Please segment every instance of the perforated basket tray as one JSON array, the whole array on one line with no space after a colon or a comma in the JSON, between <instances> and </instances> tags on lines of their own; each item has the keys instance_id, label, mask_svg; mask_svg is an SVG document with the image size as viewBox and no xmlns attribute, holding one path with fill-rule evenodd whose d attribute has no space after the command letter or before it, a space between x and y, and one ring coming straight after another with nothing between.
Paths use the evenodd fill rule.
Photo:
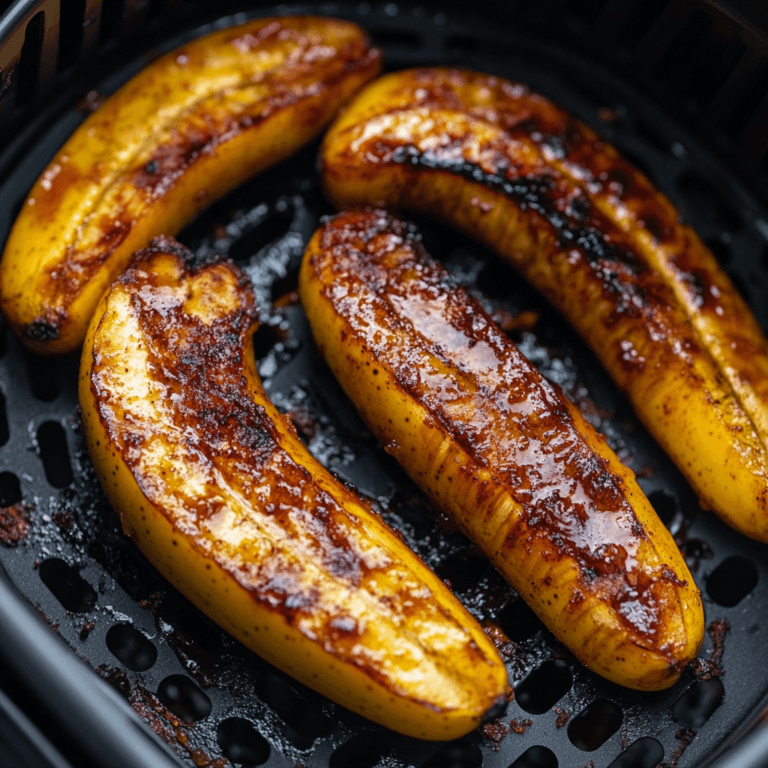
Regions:
<instances>
[{"instance_id":1,"label":"perforated basket tray","mask_svg":"<svg viewBox=\"0 0 768 768\"><path fill-rule=\"evenodd\" d=\"M253 277L264 319L255 341L264 383L279 406L290 412L311 449L340 477L356 485L453 588L479 620L499 626L510 640L503 649L517 695L500 721L453 744L428 744L396 736L333 705L272 669L220 631L162 580L121 533L85 454L76 403L76 359L44 360L30 355L4 330L0 336L0 537L0 718L0 741L10 765L145 766L233 764L316 767L521 768L588 765L651 768L661 761L680 766L755 766L768 764L768 735L753 726L765 716L768 688L768 572L765 547L740 537L700 510L690 489L649 437L589 352L545 303L484 249L428 222L421 222L427 247L494 310L538 312L535 328L514 338L545 374L562 385L630 466L685 552L703 594L710 633L701 652L722 674L687 676L671 690L650 696L624 690L582 670L464 539L451 531L364 429L315 351L299 305L290 300L303 247L327 207L315 174L316 145L233 193L179 236L201 255L217 252L234 257ZM724 10L721 4L680 0L507 3L310 3L275 6L241 2L47 2L15 3L0 21L0 244L4 240L29 188L57 148L93 106L159 53L218 26L273 12L317 12L355 19L382 45L389 69L428 63L463 65L529 83L605 134L670 196L710 245L764 324L768 326L768 185L764 176L768 144L768 55L759 3Z\"/></svg>"}]
</instances>

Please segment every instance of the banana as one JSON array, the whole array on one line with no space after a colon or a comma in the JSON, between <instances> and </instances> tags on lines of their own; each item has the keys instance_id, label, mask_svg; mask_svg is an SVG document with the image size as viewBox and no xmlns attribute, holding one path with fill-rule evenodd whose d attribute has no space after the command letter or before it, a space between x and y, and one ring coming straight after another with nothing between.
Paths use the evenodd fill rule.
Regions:
<instances>
[{"instance_id":1,"label":"banana","mask_svg":"<svg viewBox=\"0 0 768 768\"><path fill-rule=\"evenodd\" d=\"M328 197L339 207L370 205L409 209L437 217L474 236L514 265L576 328L632 402L638 416L687 478L704 508L711 509L736 530L768 543L768 345L753 315L694 231L683 223L671 203L593 131L523 85L469 71L435 68L400 72L383 77L362 91L328 131L323 146L323 178Z\"/></svg>"},{"instance_id":2,"label":"banana","mask_svg":"<svg viewBox=\"0 0 768 768\"><path fill-rule=\"evenodd\" d=\"M258 378L252 343L256 314L248 277L227 262L192 270L186 266L190 253L169 238L157 238L110 288L96 310L83 348L79 392L86 442L106 494L120 516L124 530L165 577L224 629L271 663L345 707L401 733L425 739L455 739L478 725L486 713L506 706L507 673L495 647L450 591L365 503L335 479L310 455L288 420L269 401Z\"/></svg>"},{"instance_id":3,"label":"banana","mask_svg":"<svg viewBox=\"0 0 768 768\"><path fill-rule=\"evenodd\" d=\"M672 685L696 653L703 638L704 620L700 595L674 541L627 469L571 403L538 373L472 298L452 284L445 270L427 256L412 229L382 211L345 212L324 225L309 242L300 272L300 296L319 349L371 430L408 473L478 546L553 632L583 664L611 681L640 690L658 690Z\"/></svg>"},{"instance_id":4,"label":"banana","mask_svg":"<svg viewBox=\"0 0 768 768\"><path fill-rule=\"evenodd\" d=\"M351 94L380 70L380 55L357 26L343 21L308 16L265 18L203 36L156 60L125 85L82 124L60 150L33 187L12 230L0 264L0 307L17 335L37 353L65 353L80 349L92 312L104 290L126 265L131 254L159 234L173 235L205 207L254 174L288 156L317 135Z\"/></svg>"}]
</instances>

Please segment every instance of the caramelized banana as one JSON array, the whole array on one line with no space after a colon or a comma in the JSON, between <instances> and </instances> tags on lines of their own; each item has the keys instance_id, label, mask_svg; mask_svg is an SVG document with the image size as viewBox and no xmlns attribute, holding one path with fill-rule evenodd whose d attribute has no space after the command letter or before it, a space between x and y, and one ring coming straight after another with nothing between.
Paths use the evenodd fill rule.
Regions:
<instances>
[{"instance_id":1,"label":"caramelized banana","mask_svg":"<svg viewBox=\"0 0 768 768\"><path fill-rule=\"evenodd\" d=\"M252 341L256 315L250 283L234 265L222 263L191 271L183 263L189 254L175 242L159 237L112 286L98 307L86 339L81 365L80 400L87 444L102 484L126 531L158 570L196 605L241 642L284 671L350 709L399 732L425 739L453 739L476 727L490 707L503 706L508 674L491 641L445 586L359 498L336 480L310 455L288 420L267 399L256 372Z\"/></svg>"},{"instance_id":2,"label":"caramelized banana","mask_svg":"<svg viewBox=\"0 0 768 768\"><path fill-rule=\"evenodd\" d=\"M471 297L452 284L445 270L427 257L411 229L382 211L346 212L323 226L308 245L300 275L300 293L315 339L328 364L374 434L412 477L479 547L561 641L589 668L620 685L654 691L673 685L702 642L704 623L700 596L681 554L629 471L571 403L535 370Z\"/></svg>"},{"instance_id":3,"label":"caramelized banana","mask_svg":"<svg viewBox=\"0 0 768 768\"><path fill-rule=\"evenodd\" d=\"M125 267L131 254L158 234L175 234L205 207L254 174L291 154L318 134L350 95L379 71L380 57L357 26L344 21L302 16L256 20L200 38L156 60L123 87L81 125L53 159L31 191L7 243L0 268L0 306L19 337L37 353L66 353L80 348L93 310L104 290Z\"/></svg>"},{"instance_id":4,"label":"caramelized banana","mask_svg":"<svg viewBox=\"0 0 768 768\"><path fill-rule=\"evenodd\" d=\"M330 199L338 206L372 205L400 207L433 215L472 235L507 259L570 320L632 402L639 417L684 474L704 505L741 533L768 542L768 346L754 317L700 239L649 181L587 127L523 86L490 76L448 69L424 69L396 73L380 79L362 91L327 134L323 149L324 183Z\"/></svg>"}]
</instances>

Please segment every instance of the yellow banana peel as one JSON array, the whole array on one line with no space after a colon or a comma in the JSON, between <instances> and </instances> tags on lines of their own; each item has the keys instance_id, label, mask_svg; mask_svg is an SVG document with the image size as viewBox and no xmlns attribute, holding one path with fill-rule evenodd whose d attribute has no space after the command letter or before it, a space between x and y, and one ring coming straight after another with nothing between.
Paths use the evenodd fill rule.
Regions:
<instances>
[{"instance_id":1,"label":"yellow banana peel","mask_svg":"<svg viewBox=\"0 0 768 768\"><path fill-rule=\"evenodd\" d=\"M755 319L710 252L664 196L590 129L523 85L479 73L443 68L427 68L389 74L363 89L327 133L323 147L323 178L328 197L340 208L367 205L401 208L432 215L470 234L511 262L576 328L632 402L639 417L684 474L704 507L712 510L736 530L761 541L768 541L768 345Z\"/></svg>"},{"instance_id":2,"label":"yellow banana peel","mask_svg":"<svg viewBox=\"0 0 768 768\"><path fill-rule=\"evenodd\" d=\"M88 117L56 155L31 190L7 242L0 267L0 307L17 335L37 353L64 353L79 349L96 303L111 281L122 271L132 253L158 234L174 235L201 210L252 175L286 157L319 134L349 96L380 70L380 56L357 26L348 22L312 16L262 18L197 39L154 61Z\"/></svg>"},{"instance_id":3,"label":"yellow banana peel","mask_svg":"<svg viewBox=\"0 0 768 768\"><path fill-rule=\"evenodd\" d=\"M473 299L452 284L446 272L426 255L413 230L385 212L368 210L343 213L320 228L308 245L300 273L300 296L320 351L365 421L386 449L489 559L553 632L585 666L612 681L639 690L658 690L672 685L696 653L703 638L704 620L700 594L674 541L628 470L572 404L537 372Z\"/></svg>"},{"instance_id":4,"label":"yellow banana peel","mask_svg":"<svg viewBox=\"0 0 768 768\"><path fill-rule=\"evenodd\" d=\"M102 297L83 347L79 392L86 442L101 482L126 532L158 570L197 606L232 635L274 665L345 707L399 732L423 739L454 739L476 727L489 710L505 706L507 672L490 639L447 588L366 504L329 474L308 452L288 420L268 401L257 375L252 345L256 314L250 282L235 266L224 262L191 271L184 262L189 253L171 239L157 238Z\"/></svg>"}]
</instances>

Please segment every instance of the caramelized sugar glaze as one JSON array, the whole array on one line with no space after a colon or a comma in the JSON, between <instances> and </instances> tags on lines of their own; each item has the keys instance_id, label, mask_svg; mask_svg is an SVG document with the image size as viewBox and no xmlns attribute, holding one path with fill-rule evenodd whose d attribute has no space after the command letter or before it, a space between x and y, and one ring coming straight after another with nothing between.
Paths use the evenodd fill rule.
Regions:
<instances>
[{"instance_id":1,"label":"caramelized sugar glaze","mask_svg":"<svg viewBox=\"0 0 768 768\"><path fill-rule=\"evenodd\" d=\"M472 299L426 254L410 227L380 211L343 213L320 229L309 245L301 275L301 295L317 343L355 405L385 447L476 544L582 662L612 680L638 688L661 688L672 684L699 647L704 627L700 597L681 555L628 470L555 387L546 381Z\"/></svg>"},{"instance_id":2,"label":"caramelized sugar glaze","mask_svg":"<svg viewBox=\"0 0 768 768\"><path fill-rule=\"evenodd\" d=\"M0 302L14 329L26 344L38 352L71 352L81 344L90 314L109 283L124 269L132 253L158 234L173 235L215 200L254 174L292 154L321 131L348 97L380 70L380 55L359 27L348 22L312 16L262 18L194 40L150 64L91 115L60 150L34 186L11 233L0 269Z\"/></svg>"},{"instance_id":3,"label":"caramelized sugar glaze","mask_svg":"<svg viewBox=\"0 0 768 768\"><path fill-rule=\"evenodd\" d=\"M768 346L755 320L711 254L666 198L589 128L520 84L461 70L430 68L390 74L364 89L326 135L323 152L323 178L328 195L337 206L380 205L412 209L438 217L476 237L514 264L574 325L632 401L638 414L694 487L702 503L746 535L768 541Z\"/></svg>"},{"instance_id":4,"label":"caramelized sugar glaze","mask_svg":"<svg viewBox=\"0 0 768 768\"><path fill-rule=\"evenodd\" d=\"M338 702L393 729L422 738L454 738L478 725L483 715L505 692L507 673L490 640L444 585L356 495L334 479L308 452L290 423L266 398L256 372L251 339L256 324L253 294L247 277L228 262L189 271L183 262L190 255L175 242L159 237L118 280L102 302L85 345L81 383L81 401L88 445L103 485L126 530L154 565L193 602L242 642L274 664Z\"/></svg>"}]
</instances>

